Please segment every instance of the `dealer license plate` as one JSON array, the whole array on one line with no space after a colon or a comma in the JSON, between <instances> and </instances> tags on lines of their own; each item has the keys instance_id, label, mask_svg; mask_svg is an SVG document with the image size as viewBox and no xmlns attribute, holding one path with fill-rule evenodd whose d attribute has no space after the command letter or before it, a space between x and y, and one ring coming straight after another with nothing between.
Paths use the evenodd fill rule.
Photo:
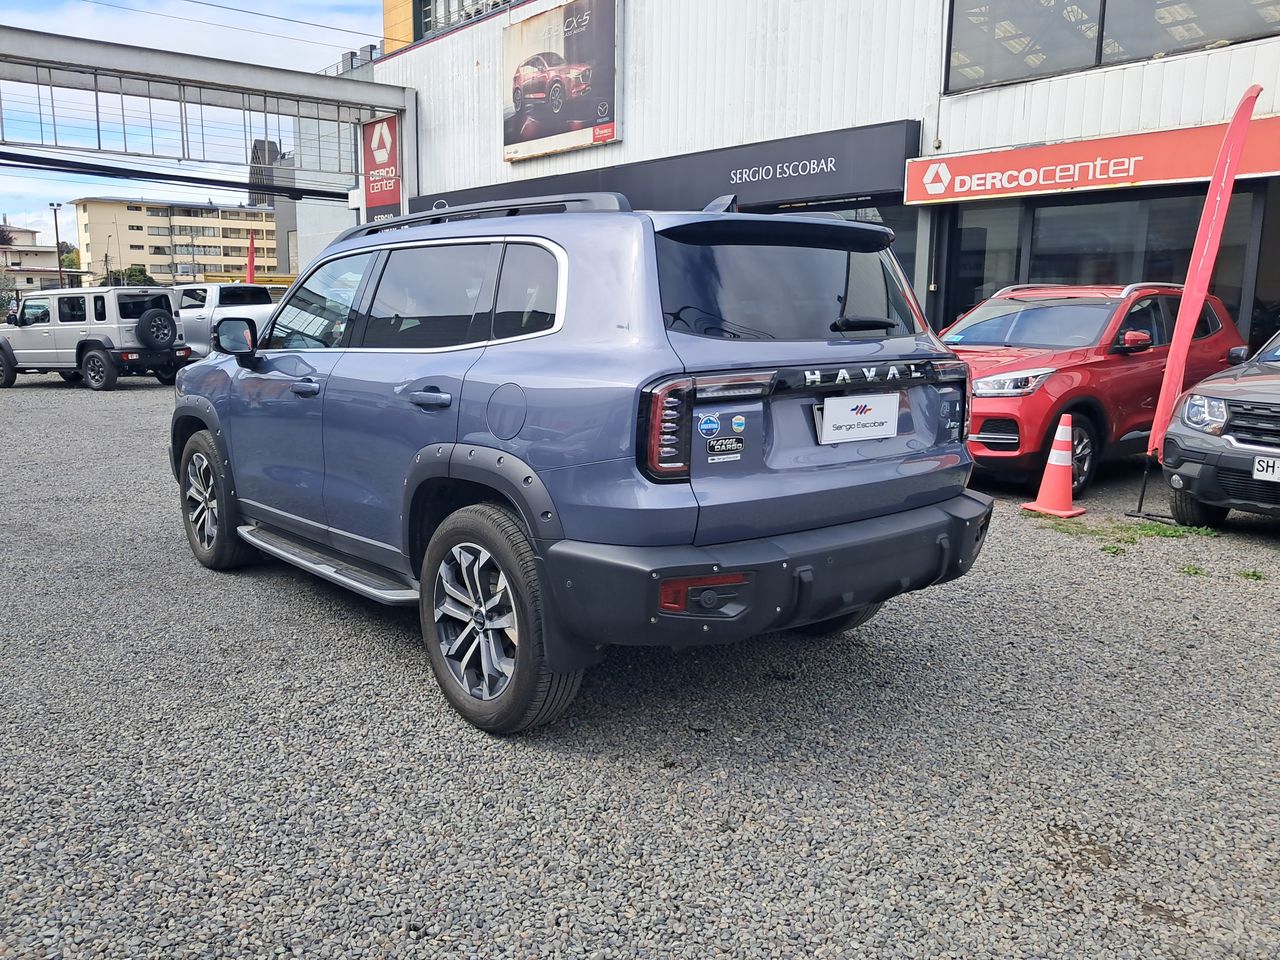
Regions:
<instances>
[{"instance_id":1,"label":"dealer license plate","mask_svg":"<svg viewBox=\"0 0 1280 960\"><path fill-rule=\"evenodd\" d=\"M1253 478L1259 480L1266 480L1280 483L1280 458L1256 457L1254 463Z\"/></svg>"},{"instance_id":2,"label":"dealer license plate","mask_svg":"<svg viewBox=\"0 0 1280 960\"><path fill-rule=\"evenodd\" d=\"M880 394L861 394L829 398L823 403L814 405L814 415L819 443L825 445L858 440L894 437L898 432L900 392Z\"/></svg>"}]
</instances>

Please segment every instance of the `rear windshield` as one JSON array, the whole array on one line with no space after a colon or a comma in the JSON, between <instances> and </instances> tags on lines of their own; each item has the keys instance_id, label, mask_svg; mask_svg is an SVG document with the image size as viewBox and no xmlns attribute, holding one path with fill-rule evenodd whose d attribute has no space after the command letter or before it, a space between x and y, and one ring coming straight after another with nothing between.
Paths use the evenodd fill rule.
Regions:
<instances>
[{"instance_id":1,"label":"rear windshield","mask_svg":"<svg viewBox=\"0 0 1280 960\"><path fill-rule=\"evenodd\" d=\"M146 311L154 308L172 312L172 304L167 294L118 294L118 301L119 314L122 319L138 319Z\"/></svg>"},{"instance_id":2,"label":"rear windshield","mask_svg":"<svg viewBox=\"0 0 1280 960\"><path fill-rule=\"evenodd\" d=\"M881 339L920 333L924 326L911 301L900 268L885 248L885 235L846 228L749 222L715 227L712 222L674 228L656 236L659 281L665 322L670 330L712 338L743 340L791 340Z\"/></svg>"},{"instance_id":3,"label":"rear windshield","mask_svg":"<svg viewBox=\"0 0 1280 960\"><path fill-rule=\"evenodd\" d=\"M1052 347L1089 346L1098 342L1115 306L1115 302L1094 298L1056 298L1036 300L998 299L981 304L955 324L942 339L950 346L1007 346Z\"/></svg>"},{"instance_id":4,"label":"rear windshield","mask_svg":"<svg viewBox=\"0 0 1280 960\"><path fill-rule=\"evenodd\" d=\"M247 286L230 286L222 288L220 295L220 305L227 306L264 305L272 303L269 291L265 287Z\"/></svg>"}]
</instances>

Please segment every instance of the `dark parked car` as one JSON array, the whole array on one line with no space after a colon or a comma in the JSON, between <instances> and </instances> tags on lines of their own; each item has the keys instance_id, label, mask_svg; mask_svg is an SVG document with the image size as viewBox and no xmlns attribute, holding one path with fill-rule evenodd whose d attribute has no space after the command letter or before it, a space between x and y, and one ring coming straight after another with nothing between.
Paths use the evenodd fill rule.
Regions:
<instances>
[{"instance_id":1,"label":"dark parked car","mask_svg":"<svg viewBox=\"0 0 1280 960\"><path fill-rule=\"evenodd\" d=\"M353 228L338 238L294 285L259 337L251 319L225 318L214 331L214 353L179 375L170 446L188 540L198 561L214 569L234 567L260 550L384 603L417 605L433 668L444 695L469 721L491 732L512 732L559 716L577 692L582 669L600 660L608 646L722 644L782 628L829 635L864 623L890 598L967 573L984 542L992 500L967 489L972 463L964 442L967 369L932 335L889 247L894 235L884 227L833 220L729 213L637 213L618 195L588 194L428 212Z\"/></svg>"},{"instance_id":2,"label":"dark parked car","mask_svg":"<svg viewBox=\"0 0 1280 960\"><path fill-rule=\"evenodd\" d=\"M1246 347L1231 351L1237 365L1201 381L1181 399L1167 433L1163 449L1163 472L1170 486L1173 516L1184 525L1220 526L1232 509L1280 517L1280 333L1249 360Z\"/></svg>"}]
</instances>

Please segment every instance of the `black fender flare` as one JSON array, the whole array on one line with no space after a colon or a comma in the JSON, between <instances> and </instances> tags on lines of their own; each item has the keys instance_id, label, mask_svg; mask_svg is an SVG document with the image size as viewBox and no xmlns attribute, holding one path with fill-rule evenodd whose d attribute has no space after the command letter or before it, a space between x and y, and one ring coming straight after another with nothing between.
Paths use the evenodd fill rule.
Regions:
<instances>
[{"instance_id":1,"label":"black fender flare","mask_svg":"<svg viewBox=\"0 0 1280 960\"><path fill-rule=\"evenodd\" d=\"M79 364L85 352L94 349L102 349L107 351L111 351L117 349L111 338L106 336L93 336L77 344L76 348L77 354L77 364Z\"/></svg>"},{"instance_id":2,"label":"black fender flare","mask_svg":"<svg viewBox=\"0 0 1280 960\"><path fill-rule=\"evenodd\" d=\"M209 400L201 396L185 395L179 397L171 417L169 455L171 470L175 480L179 480L179 462L186 439L193 432L184 428L192 419L197 421L210 432L222 462L222 471L228 482L228 489L234 494L235 486L229 451L221 422L215 407Z\"/></svg>"},{"instance_id":3,"label":"black fender flare","mask_svg":"<svg viewBox=\"0 0 1280 960\"><path fill-rule=\"evenodd\" d=\"M12 347L7 338L0 337L0 354L4 355L12 366L17 367L16 355L14 353Z\"/></svg>"}]
</instances>

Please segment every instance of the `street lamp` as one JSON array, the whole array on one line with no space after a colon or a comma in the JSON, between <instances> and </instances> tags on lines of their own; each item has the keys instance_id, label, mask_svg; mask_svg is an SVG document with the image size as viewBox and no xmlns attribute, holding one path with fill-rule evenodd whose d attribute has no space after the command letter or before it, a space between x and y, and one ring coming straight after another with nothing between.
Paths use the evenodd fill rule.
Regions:
<instances>
[{"instance_id":1,"label":"street lamp","mask_svg":"<svg viewBox=\"0 0 1280 960\"><path fill-rule=\"evenodd\" d=\"M58 219L58 213L62 207L61 203L50 202L48 205L53 212L53 219L55 230L55 235L56 253L59 284L59 288L65 288L63 273L62 259L60 237Z\"/></svg>"},{"instance_id":2,"label":"street lamp","mask_svg":"<svg viewBox=\"0 0 1280 960\"><path fill-rule=\"evenodd\" d=\"M106 250L103 257L104 271L104 285L110 286L114 286L110 277L110 269L109 265L110 257L109 253L110 249L110 242L113 235L108 234L106 240Z\"/></svg>"}]
</instances>

